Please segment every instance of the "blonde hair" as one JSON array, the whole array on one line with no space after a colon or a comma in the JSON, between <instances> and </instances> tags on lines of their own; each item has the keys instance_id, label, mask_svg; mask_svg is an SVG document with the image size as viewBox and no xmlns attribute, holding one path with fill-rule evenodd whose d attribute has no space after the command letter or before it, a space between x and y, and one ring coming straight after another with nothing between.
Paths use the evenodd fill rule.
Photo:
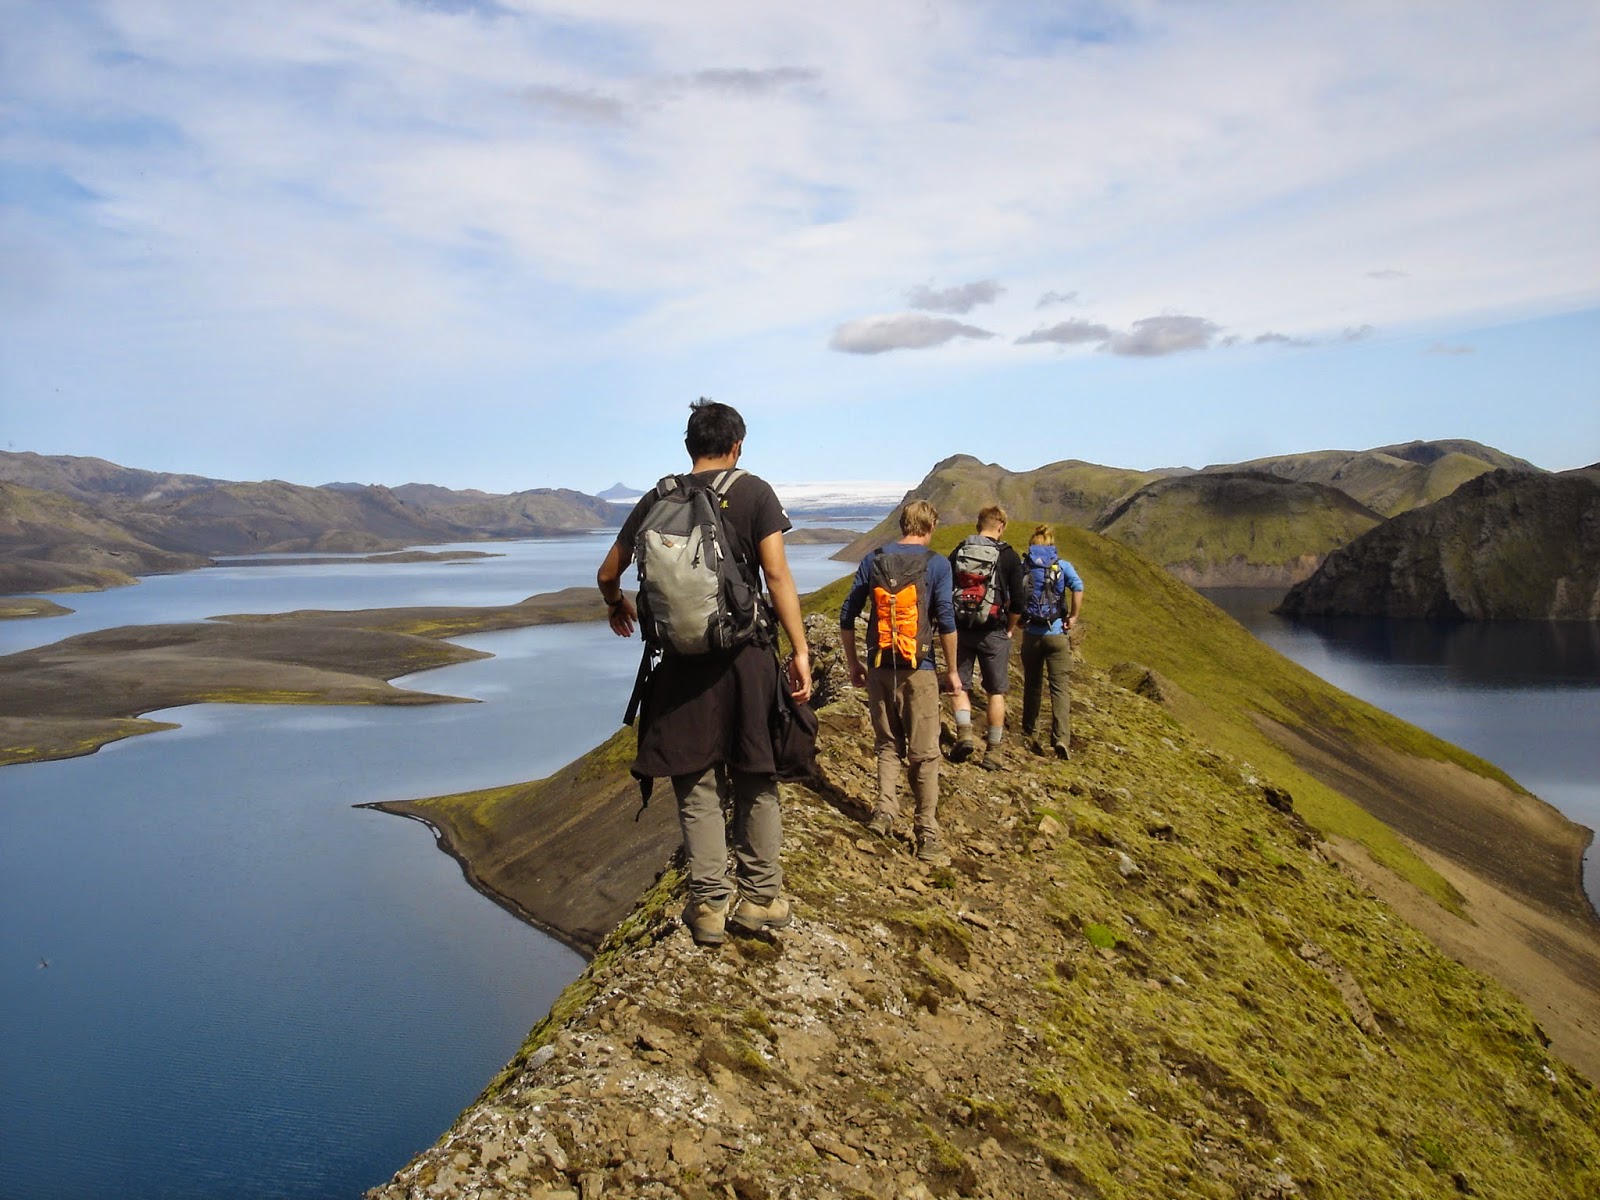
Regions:
<instances>
[{"instance_id":1,"label":"blonde hair","mask_svg":"<svg viewBox=\"0 0 1600 1200\"><path fill-rule=\"evenodd\" d=\"M937 525L939 514L936 508L927 500L917 499L906 504L900 516L899 523L902 534L908 536L920 536L932 533Z\"/></svg>"},{"instance_id":2,"label":"blonde hair","mask_svg":"<svg viewBox=\"0 0 1600 1200\"><path fill-rule=\"evenodd\" d=\"M1001 506L997 504L991 504L978 511L976 524L978 529L982 530L985 526L998 526L1004 528L1009 522L1008 512Z\"/></svg>"},{"instance_id":3,"label":"blonde hair","mask_svg":"<svg viewBox=\"0 0 1600 1200\"><path fill-rule=\"evenodd\" d=\"M1030 539L1030 545L1054 544L1055 539L1055 532L1052 525L1042 523L1036 525Z\"/></svg>"}]
</instances>

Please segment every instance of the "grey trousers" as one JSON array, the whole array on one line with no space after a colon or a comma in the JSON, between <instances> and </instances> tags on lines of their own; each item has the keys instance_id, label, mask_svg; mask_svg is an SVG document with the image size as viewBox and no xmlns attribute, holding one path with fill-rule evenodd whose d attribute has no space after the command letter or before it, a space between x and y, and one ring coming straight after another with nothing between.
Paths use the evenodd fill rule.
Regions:
<instances>
[{"instance_id":1,"label":"grey trousers","mask_svg":"<svg viewBox=\"0 0 1600 1200\"><path fill-rule=\"evenodd\" d=\"M912 795L915 801L915 831L920 835L936 837L940 831L937 815L938 800L940 704L938 675L932 670L892 670L876 668L869 671L867 685L869 709L874 732L878 772L877 811L897 818L900 807L897 794L903 756L908 761Z\"/></svg>"},{"instance_id":2,"label":"grey trousers","mask_svg":"<svg viewBox=\"0 0 1600 1200\"><path fill-rule=\"evenodd\" d=\"M776 779L717 765L698 775L674 776L671 782L676 796L688 877L690 899L718 906L731 897L736 886L727 879L728 839L724 803L732 793L732 833L738 893L767 904L782 894L782 871L780 863L782 827Z\"/></svg>"},{"instance_id":3,"label":"grey trousers","mask_svg":"<svg viewBox=\"0 0 1600 1200\"><path fill-rule=\"evenodd\" d=\"M1048 675L1050 688L1052 725L1051 742L1070 747L1070 705L1069 684L1072 658L1068 636L1064 634L1025 634L1019 651L1024 674L1021 726L1024 737L1033 735L1040 715L1044 677Z\"/></svg>"}]
</instances>

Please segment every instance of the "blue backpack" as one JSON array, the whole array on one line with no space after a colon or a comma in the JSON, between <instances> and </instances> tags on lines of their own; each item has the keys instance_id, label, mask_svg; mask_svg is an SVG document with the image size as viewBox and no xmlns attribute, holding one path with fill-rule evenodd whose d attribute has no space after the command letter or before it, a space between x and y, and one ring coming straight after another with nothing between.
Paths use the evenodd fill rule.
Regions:
<instances>
[{"instance_id":1,"label":"blue backpack","mask_svg":"<svg viewBox=\"0 0 1600 1200\"><path fill-rule=\"evenodd\" d=\"M1024 616L1028 624L1047 625L1061 618L1065 610L1064 601L1066 583L1055 545L1031 545L1023 562L1026 570Z\"/></svg>"}]
</instances>

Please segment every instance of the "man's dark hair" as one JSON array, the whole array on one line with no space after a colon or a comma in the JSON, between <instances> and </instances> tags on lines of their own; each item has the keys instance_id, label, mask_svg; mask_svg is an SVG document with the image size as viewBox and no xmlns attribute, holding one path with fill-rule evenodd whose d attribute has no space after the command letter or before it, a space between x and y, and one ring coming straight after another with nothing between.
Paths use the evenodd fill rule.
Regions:
<instances>
[{"instance_id":1,"label":"man's dark hair","mask_svg":"<svg viewBox=\"0 0 1600 1200\"><path fill-rule=\"evenodd\" d=\"M702 397L691 405L691 413L686 430L685 445L691 459L720 457L731 452L735 444L743 441L746 434L745 424L739 412L730 406Z\"/></svg>"}]
</instances>

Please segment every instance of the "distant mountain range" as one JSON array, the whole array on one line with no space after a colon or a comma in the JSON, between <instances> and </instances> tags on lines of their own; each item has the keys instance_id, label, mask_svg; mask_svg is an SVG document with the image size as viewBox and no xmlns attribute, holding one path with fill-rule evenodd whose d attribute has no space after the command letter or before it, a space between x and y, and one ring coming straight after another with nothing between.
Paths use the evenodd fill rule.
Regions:
<instances>
[{"instance_id":1,"label":"distant mountain range","mask_svg":"<svg viewBox=\"0 0 1600 1200\"><path fill-rule=\"evenodd\" d=\"M1581 562L1600 559L1588 540L1600 524L1585 491L1593 473L1556 475L1472 440L1444 440L1391 445L1362 451L1327 450L1191 468L1138 471L1069 459L1019 473L960 454L941 461L882 520L835 556L848 561L897 537L899 508L913 497L934 502L947 526L970 523L983 505L999 502L1013 514L1012 539L1025 542L1034 521L1086 528L1124 543L1192 585L1290 588L1327 566L1318 583L1295 592L1292 611L1476 616L1597 614L1600 608ZM642 492L619 482L597 497L567 489L534 489L503 495L413 483L394 488L348 483L309 487L274 481L247 483L126 468L99 459L0 452L0 594L114 586L138 575L205 566L211 556L263 552L378 552L409 545L547 535L616 526ZM797 515L878 515L898 491L897 485L787 485L786 504ZM1495 541L1518 567L1501 572L1499 584L1464 582L1494 557L1467 547ZM1512 575L1520 580L1516 599L1501 594ZM1556 551L1562 537L1576 549Z\"/></svg>"},{"instance_id":2,"label":"distant mountain range","mask_svg":"<svg viewBox=\"0 0 1600 1200\"><path fill-rule=\"evenodd\" d=\"M375 552L408 545L547 535L601 528L618 524L628 509L570 489L535 489L504 495L412 483L394 489L342 482L313 488L279 481L241 482L139 470L92 458L0 452L0 593L103 587L132 582L133 576L204 566L211 556L286 551Z\"/></svg>"}]
</instances>

